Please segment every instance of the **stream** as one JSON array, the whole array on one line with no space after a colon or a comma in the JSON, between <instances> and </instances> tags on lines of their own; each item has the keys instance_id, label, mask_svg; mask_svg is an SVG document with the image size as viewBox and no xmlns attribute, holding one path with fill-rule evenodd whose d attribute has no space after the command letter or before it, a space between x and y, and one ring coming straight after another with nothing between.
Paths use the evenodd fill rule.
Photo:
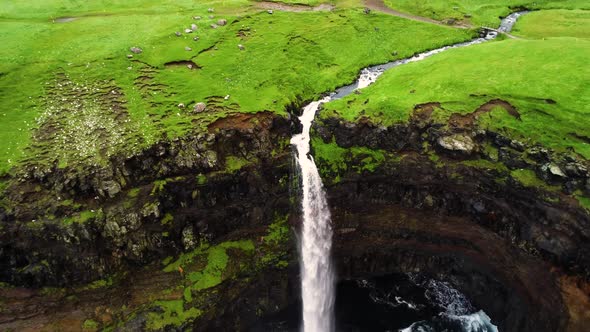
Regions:
<instances>
[{"instance_id":1,"label":"stream","mask_svg":"<svg viewBox=\"0 0 590 332\"><path fill-rule=\"evenodd\" d=\"M499 32L510 32L516 21L524 12L516 12L503 19L497 31L488 31L486 36L469 41L439 48L418 54L412 57L366 68L361 71L358 79L352 84L339 88L334 92L320 100L312 102L305 106L299 119L303 127L302 133L294 136L291 140L297 151L296 158L302 181L302 201L301 205L303 220L299 249L300 253L303 332L330 332L336 330L334 314L335 297L336 293L334 268L331 260L332 230L330 212L321 178L310 151L310 130L316 113L323 103L342 98L375 82L379 76L387 70L407 63L416 62L453 48L465 47L495 39ZM497 332L497 328L492 324L490 319L483 311L465 310L458 311L453 308L449 308L439 314L440 319L450 322L458 327L449 331L486 332ZM421 321L410 325L404 332L421 331L435 331L448 326L435 320L435 322ZM449 304L457 302L453 300Z\"/></svg>"}]
</instances>

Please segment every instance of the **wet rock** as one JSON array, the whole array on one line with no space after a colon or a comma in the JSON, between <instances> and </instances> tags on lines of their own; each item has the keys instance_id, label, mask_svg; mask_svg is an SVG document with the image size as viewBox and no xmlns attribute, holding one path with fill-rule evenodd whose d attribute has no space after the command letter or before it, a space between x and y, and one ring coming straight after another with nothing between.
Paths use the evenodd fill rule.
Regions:
<instances>
[{"instance_id":1,"label":"wet rock","mask_svg":"<svg viewBox=\"0 0 590 332\"><path fill-rule=\"evenodd\" d=\"M206 104L202 102L200 102L194 105L193 111L196 113L200 113L206 110Z\"/></svg>"},{"instance_id":2,"label":"wet rock","mask_svg":"<svg viewBox=\"0 0 590 332\"><path fill-rule=\"evenodd\" d=\"M498 151L498 160L504 163L508 168L513 169L524 169L530 166L526 159L522 158L522 155L514 150L508 147L501 147Z\"/></svg>"},{"instance_id":3,"label":"wet rock","mask_svg":"<svg viewBox=\"0 0 590 332\"><path fill-rule=\"evenodd\" d=\"M545 162L549 161L549 152L547 149L540 147L532 147L527 153L528 156L532 159L538 162Z\"/></svg>"},{"instance_id":4,"label":"wet rock","mask_svg":"<svg viewBox=\"0 0 590 332\"><path fill-rule=\"evenodd\" d=\"M440 137L437 141L438 145L444 149L451 151L455 151L467 154L471 154L474 150L476 146L471 137L465 134L455 134L453 135Z\"/></svg>"},{"instance_id":5,"label":"wet rock","mask_svg":"<svg viewBox=\"0 0 590 332\"><path fill-rule=\"evenodd\" d=\"M227 24L227 20L225 19L220 19L217 21L217 25L220 26L225 26Z\"/></svg>"},{"instance_id":6,"label":"wet rock","mask_svg":"<svg viewBox=\"0 0 590 332\"><path fill-rule=\"evenodd\" d=\"M142 53L142 49L138 47L131 47L130 50L131 52L136 54L140 54Z\"/></svg>"},{"instance_id":7,"label":"wet rock","mask_svg":"<svg viewBox=\"0 0 590 332\"><path fill-rule=\"evenodd\" d=\"M586 166L580 163L576 162L571 162L567 164L566 164L564 168L565 172L568 176L577 177L588 177L588 170Z\"/></svg>"}]
</instances>

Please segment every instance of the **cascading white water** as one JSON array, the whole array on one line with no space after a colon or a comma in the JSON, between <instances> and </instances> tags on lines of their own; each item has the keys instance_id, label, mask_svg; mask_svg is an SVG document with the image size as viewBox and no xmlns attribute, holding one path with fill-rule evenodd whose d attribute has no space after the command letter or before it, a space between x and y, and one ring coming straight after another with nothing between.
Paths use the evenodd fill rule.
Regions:
<instances>
[{"instance_id":1,"label":"cascading white water","mask_svg":"<svg viewBox=\"0 0 590 332\"><path fill-rule=\"evenodd\" d=\"M332 235L331 218L321 178L310 151L310 129L317 111L321 104L332 100L339 99L359 89L363 89L376 81L384 71L407 63L419 61L449 49L468 46L485 42L497 38L498 32L489 30L485 37L436 49L418 54L412 57L366 68L362 70L356 82L338 89L330 95L318 101L312 102L305 107L299 119L303 127L302 133L292 137L291 142L297 148L297 161L301 171L303 195L302 202L303 219L302 234L300 240L303 317L303 332L330 332L334 330L333 308L335 299L335 279L331 259ZM524 12L516 12L503 19L498 31L505 32L510 32L516 21Z\"/></svg>"},{"instance_id":2,"label":"cascading white water","mask_svg":"<svg viewBox=\"0 0 590 332\"><path fill-rule=\"evenodd\" d=\"M334 330L333 308L335 295L334 288L334 276L331 259L332 231L330 214L322 182L317 168L312 157L309 153L310 149L310 129L316 112L321 103L329 101L331 97L327 97L319 101L313 102L304 108L303 113L299 118L303 127L302 133L293 137L290 142L297 147L297 159L301 172L303 196L302 200L303 222L300 242L302 291L303 315L303 331L312 332L329 332Z\"/></svg>"}]
</instances>

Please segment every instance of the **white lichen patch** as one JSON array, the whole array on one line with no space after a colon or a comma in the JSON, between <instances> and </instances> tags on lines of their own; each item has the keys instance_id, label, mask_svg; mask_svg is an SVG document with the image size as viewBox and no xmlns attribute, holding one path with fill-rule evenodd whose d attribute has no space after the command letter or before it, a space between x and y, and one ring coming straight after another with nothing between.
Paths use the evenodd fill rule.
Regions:
<instances>
[{"instance_id":1,"label":"white lichen patch","mask_svg":"<svg viewBox=\"0 0 590 332\"><path fill-rule=\"evenodd\" d=\"M137 130L127 116L123 96L111 82L100 82L83 84L74 82L65 77L60 77L48 92L41 114L36 120L38 128L35 134L35 147L50 152L43 154L54 160L45 160L51 163L57 161L60 167L77 163L81 163L93 165L102 164L112 156L136 144L131 133Z\"/></svg>"}]
</instances>

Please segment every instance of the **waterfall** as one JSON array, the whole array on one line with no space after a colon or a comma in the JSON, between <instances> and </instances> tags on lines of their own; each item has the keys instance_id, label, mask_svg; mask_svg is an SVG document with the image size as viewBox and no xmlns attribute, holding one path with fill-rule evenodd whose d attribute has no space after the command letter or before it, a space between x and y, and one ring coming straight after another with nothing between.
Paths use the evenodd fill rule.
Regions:
<instances>
[{"instance_id":1,"label":"waterfall","mask_svg":"<svg viewBox=\"0 0 590 332\"><path fill-rule=\"evenodd\" d=\"M302 202L303 222L300 243L302 291L303 315L303 331L310 332L329 332L334 330L333 306L335 297L334 274L331 259L332 234L331 219L322 181L312 156L309 154L310 148L310 129L315 115L321 103L329 101L331 97L327 97L319 101L312 102L305 107L302 114L299 118L303 126L302 133L293 137L291 143L296 146L298 165L301 171L303 197Z\"/></svg>"},{"instance_id":2,"label":"waterfall","mask_svg":"<svg viewBox=\"0 0 590 332\"><path fill-rule=\"evenodd\" d=\"M331 332L335 330L334 323L333 310L335 299L335 278L331 258L332 236L331 218L321 178L310 151L310 129L316 113L321 104L347 96L356 90L365 88L375 82L380 75L386 70L409 63L419 61L450 49L464 47L485 42L494 39L499 35L497 31L488 31L485 37L474 39L470 41L447 46L421 53L409 58L393 61L385 64L373 66L363 69L358 78L354 83L339 88L330 95L318 101L314 101L304 107L303 112L299 119L303 127L302 133L292 137L291 144L295 146L297 151L296 159L301 172L303 193L302 204L303 219L302 232L300 240L300 255L303 316L303 332ZM498 31L502 32L510 32L517 19L527 12L515 12L503 19Z\"/></svg>"}]
</instances>

